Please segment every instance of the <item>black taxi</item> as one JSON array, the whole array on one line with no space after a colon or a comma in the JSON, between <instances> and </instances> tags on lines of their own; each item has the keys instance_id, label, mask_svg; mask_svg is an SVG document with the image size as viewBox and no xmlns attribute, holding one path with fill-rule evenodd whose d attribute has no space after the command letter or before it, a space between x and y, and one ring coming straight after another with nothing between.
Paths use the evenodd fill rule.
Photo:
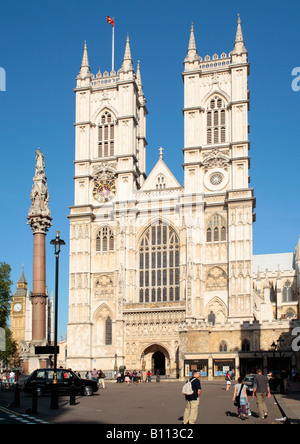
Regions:
<instances>
[{"instance_id":1,"label":"black taxi","mask_svg":"<svg viewBox=\"0 0 300 444\"><path fill-rule=\"evenodd\" d=\"M83 379L77 376L72 370L59 368L57 371L57 384L59 393L66 393L70 392L71 386L76 387L76 392L86 396L91 396L98 391L98 386L97 381L87 379ZM30 393L37 392L38 396L41 396L51 391L53 384L54 371L52 367L51 369L39 369L34 371L27 379L24 384L23 392Z\"/></svg>"}]
</instances>

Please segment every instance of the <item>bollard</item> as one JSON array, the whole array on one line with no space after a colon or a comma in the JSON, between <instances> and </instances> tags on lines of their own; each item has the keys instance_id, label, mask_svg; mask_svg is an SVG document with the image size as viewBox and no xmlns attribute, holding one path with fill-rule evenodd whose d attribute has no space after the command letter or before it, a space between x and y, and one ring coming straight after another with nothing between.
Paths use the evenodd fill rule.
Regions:
<instances>
[{"instance_id":1,"label":"bollard","mask_svg":"<svg viewBox=\"0 0 300 444\"><path fill-rule=\"evenodd\" d=\"M50 409L59 409L58 396L58 387L56 383L52 383L51 398Z\"/></svg>"},{"instance_id":2,"label":"bollard","mask_svg":"<svg viewBox=\"0 0 300 444\"><path fill-rule=\"evenodd\" d=\"M70 388L70 405L76 405L76 387L74 383L73 382Z\"/></svg>"},{"instance_id":3,"label":"bollard","mask_svg":"<svg viewBox=\"0 0 300 444\"><path fill-rule=\"evenodd\" d=\"M37 402L38 396L37 389L35 389L33 390L32 399L32 414L36 414L37 412Z\"/></svg>"},{"instance_id":4,"label":"bollard","mask_svg":"<svg viewBox=\"0 0 300 444\"><path fill-rule=\"evenodd\" d=\"M16 407L20 407L20 391L19 384L17 383L15 384L14 397L14 401L13 406Z\"/></svg>"}]
</instances>

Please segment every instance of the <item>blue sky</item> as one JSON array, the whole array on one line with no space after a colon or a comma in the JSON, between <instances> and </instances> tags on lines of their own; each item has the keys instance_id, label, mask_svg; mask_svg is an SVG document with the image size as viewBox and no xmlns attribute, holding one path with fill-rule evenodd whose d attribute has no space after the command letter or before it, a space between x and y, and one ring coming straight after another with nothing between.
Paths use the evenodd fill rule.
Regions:
<instances>
[{"instance_id":1,"label":"blue sky","mask_svg":"<svg viewBox=\"0 0 300 444\"><path fill-rule=\"evenodd\" d=\"M250 186L255 190L257 219L254 225L254 254L293 252L300 232L299 190L300 112L300 93L292 90L292 70L300 65L299 25L300 21L300 1L223 1L205 2L190 0L183 2L177 0L142 2L136 0L103 2L99 1L60 0L28 1L0 0L0 66L6 71L6 92L0 92L0 139L1 161L0 165L1 243L0 260L12 265L13 292L23 264L30 289L32 289L32 257L33 235L26 223L35 164L35 151L40 146L45 156L53 224L47 236L47 283L49 292L54 291L54 253L50 242L58 229L67 244L60 256L59 335L65 336L68 316L68 286L69 208L73 203L75 95L73 91L81 63L84 41L87 41L91 69L95 75L100 67L102 72L111 70L111 27L106 21L106 16L115 17L115 70L120 69L123 57L127 33L129 33L132 56L135 68L140 59L142 79L149 113L147 120L147 174L158 160L158 148L163 145L165 162L180 182L183 182L182 162L183 132L183 85L181 75L188 45L191 23L194 22L196 42L199 56L228 53L233 49L236 30L237 14L241 14L243 34L251 65L249 83L251 106L249 114L251 150Z\"/></svg>"}]
</instances>

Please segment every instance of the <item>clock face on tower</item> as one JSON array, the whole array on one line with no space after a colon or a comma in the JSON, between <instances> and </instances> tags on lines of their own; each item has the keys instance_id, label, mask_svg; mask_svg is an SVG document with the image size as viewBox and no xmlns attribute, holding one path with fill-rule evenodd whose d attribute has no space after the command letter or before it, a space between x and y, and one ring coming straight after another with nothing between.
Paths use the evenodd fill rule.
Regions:
<instances>
[{"instance_id":1,"label":"clock face on tower","mask_svg":"<svg viewBox=\"0 0 300 444\"><path fill-rule=\"evenodd\" d=\"M93 190L93 197L99 202L104 203L109 201L113 199L116 194L116 189L115 180L111 179L109 180L100 180L96 182L95 183Z\"/></svg>"},{"instance_id":2,"label":"clock face on tower","mask_svg":"<svg viewBox=\"0 0 300 444\"><path fill-rule=\"evenodd\" d=\"M20 312L22 309L22 305L20 303L16 303L13 308L15 312Z\"/></svg>"}]
</instances>

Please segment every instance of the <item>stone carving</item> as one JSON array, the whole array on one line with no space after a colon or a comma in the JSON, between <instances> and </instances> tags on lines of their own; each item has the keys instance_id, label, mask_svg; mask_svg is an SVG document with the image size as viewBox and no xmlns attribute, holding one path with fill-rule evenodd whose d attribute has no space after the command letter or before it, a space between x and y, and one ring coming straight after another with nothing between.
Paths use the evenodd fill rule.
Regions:
<instances>
[{"instance_id":1,"label":"stone carving","mask_svg":"<svg viewBox=\"0 0 300 444\"><path fill-rule=\"evenodd\" d=\"M31 199L31 207L28 214L28 220L27 224L30 226L34 233L39 232L46 233L52 224L51 212L49 208L49 195L48 191L47 178L44 171L45 167L44 155L39 148L36 152L36 162L35 175L33 179L34 184L33 184L30 197Z\"/></svg>"},{"instance_id":2,"label":"stone carving","mask_svg":"<svg viewBox=\"0 0 300 444\"><path fill-rule=\"evenodd\" d=\"M110 299L112 298L114 293L113 284L112 280L110 275L106 274L102 274L95 280L94 293L96 298L100 298L102 300L106 299Z\"/></svg>"},{"instance_id":3,"label":"stone carving","mask_svg":"<svg viewBox=\"0 0 300 444\"><path fill-rule=\"evenodd\" d=\"M101 164L93 168L93 176L94 180L111 180L115 177L116 173L116 163L114 162L102 162Z\"/></svg>"},{"instance_id":4,"label":"stone carving","mask_svg":"<svg viewBox=\"0 0 300 444\"><path fill-rule=\"evenodd\" d=\"M210 269L207 275L206 284L206 289L209 290L213 290L226 289L227 287L227 276L225 272L222 268L218 267L212 267L214 268Z\"/></svg>"},{"instance_id":5,"label":"stone carving","mask_svg":"<svg viewBox=\"0 0 300 444\"><path fill-rule=\"evenodd\" d=\"M227 171L229 164L229 159L227 155L226 156L224 152L222 152L218 149L214 149L214 150L207 154L206 157L203 162L204 170L206 173L209 169L216 168L223 168Z\"/></svg>"}]
</instances>

